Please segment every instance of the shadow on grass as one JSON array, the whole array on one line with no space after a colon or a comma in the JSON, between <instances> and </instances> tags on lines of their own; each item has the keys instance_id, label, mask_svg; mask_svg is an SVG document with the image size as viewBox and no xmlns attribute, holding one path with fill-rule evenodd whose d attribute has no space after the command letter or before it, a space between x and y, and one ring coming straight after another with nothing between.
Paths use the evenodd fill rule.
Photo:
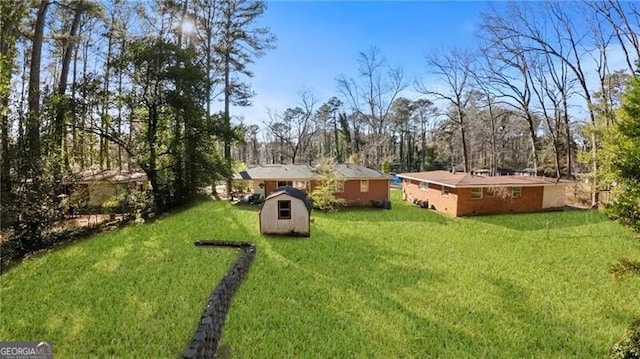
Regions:
<instances>
[{"instance_id":1,"label":"shadow on grass","mask_svg":"<svg viewBox=\"0 0 640 359\"><path fill-rule=\"evenodd\" d=\"M569 211L562 211L516 214L506 214L466 217L465 220L504 227L511 230L520 231L535 231L549 229L578 227L581 226L605 222L609 221L604 214L595 210L571 210Z\"/></svg>"},{"instance_id":2,"label":"shadow on grass","mask_svg":"<svg viewBox=\"0 0 640 359\"><path fill-rule=\"evenodd\" d=\"M485 280L492 285L497 288L501 301L494 304L519 322L513 324L524 332L525 337L520 341L513 343L513 346L530 353L538 353L545 358L559 355L566 356L590 356L603 351L599 347L587 342L574 325L557 319L528 307L529 296L526 288L508 279L492 276L485 276Z\"/></svg>"}]
</instances>

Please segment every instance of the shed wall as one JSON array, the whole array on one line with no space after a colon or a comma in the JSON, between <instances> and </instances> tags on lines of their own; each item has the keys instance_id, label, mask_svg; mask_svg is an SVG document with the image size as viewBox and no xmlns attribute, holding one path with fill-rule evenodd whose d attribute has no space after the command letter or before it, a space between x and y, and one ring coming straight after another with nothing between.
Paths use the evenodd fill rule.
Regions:
<instances>
[{"instance_id":1,"label":"shed wall","mask_svg":"<svg viewBox=\"0 0 640 359\"><path fill-rule=\"evenodd\" d=\"M309 235L310 231L310 215L305 205L301 199L283 193L283 194L276 196L265 201L259 213L261 233L270 234L286 234ZM278 201L283 200L291 200L291 219L278 219Z\"/></svg>"}]
</instances>

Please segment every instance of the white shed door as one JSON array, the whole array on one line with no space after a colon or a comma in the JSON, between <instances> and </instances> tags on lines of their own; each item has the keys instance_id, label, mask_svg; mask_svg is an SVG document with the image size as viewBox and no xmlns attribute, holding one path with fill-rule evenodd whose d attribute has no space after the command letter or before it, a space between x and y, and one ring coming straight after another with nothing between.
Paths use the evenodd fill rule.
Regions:
<instances>
[{"instance_id":1,"label":"white shed door","mask_svg":"<svg viewBox=\"0 0 640 359\"><path fill-rule=\"evenodd\" d=\"M565 206L565 186L561 185L555 185L551 186L544 186L542 208L557 208Z\"/></svg>"}]
</instances>

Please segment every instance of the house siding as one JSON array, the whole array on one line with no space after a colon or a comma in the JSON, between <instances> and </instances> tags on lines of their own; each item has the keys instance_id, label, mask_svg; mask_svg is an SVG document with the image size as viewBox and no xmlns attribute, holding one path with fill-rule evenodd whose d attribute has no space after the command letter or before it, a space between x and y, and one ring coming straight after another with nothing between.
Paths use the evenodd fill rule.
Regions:
<instances>
[{"instance_id":1,"label":"house siding","mask_svg":"<svg viewBox=\"0 0 640 359\"><path fill-rule=\"evenodd\" d=\"M403 182L403 199L413 204L414 200L429 201L429 208L446 213L453 216L457 216L457 204L458 193L456 188L449 188L449 192L448 196L442 195L442 186L429 182L427 191L419 188L419 181L405 179Z\"/></svg>"},{"instance_id":2,"label":"house siding","mask_svg":"<svg viewBox=\"0 0 640 359\"><path fill-rule=\"evenodd\" d=\"M360 179L354 180L345 180L343 190L342 192L336 193L336 196L345 200L346 204L352 206L370 206L372 200L389 200L390 181L387 179L368 179L369 183L369 188L368 192L360 192ZM268 181L263 181L265 185L265 192L267 196L276 190L277 186L277 181ZM318 186L320 185L321 181L315 180L311 180L309 184L309 193Z\"/></svg>"},{"instance_id":3,"label":"house siding","mask_svg":"<svg viewBox=\"0 0 640 359\"><path fill-rule=\"evenodd\" d=\"M293 234L305 236L309 236L310 232L310 214L304 202L300 199L284 193L268 199L264 203L259 213L260 227L261 233L268 234L279 234L284 235L289 234ZM287 200L291 201L291 219L278 219L278 201Z\"/></svg>"},{"instance_id":4,"label":"house siding","mask_svg":"<svg viewBox=\"0 0 640 359\"><path fill-rule=\"evenodd\" d=\"M344 199L348 205L357 206L370 206L373 200L389 200L389 189L390 181L386 179L376 180L378 179L368 179L368 192L361 192L361 179L355 180L346 180L344 183L344 188L343 192L335 194Z\"/></svg>"},{"instance_id":5,"label":"house siding","mask_svg":"<svg viewBox=\"0 0 640 359\"><path fill-rule=\"evenodd\" d=\"M471 194L472 188L449 188L449 196L442 195L442 186L431 183L428 184L428 190L424 190L419 188L420 181L404 179L403 184L403 200L413 203L415 199L429 202L429 208L446 213L453 216L462 216L480 214L515 213L524 212L533 212L542 210L544 186L530 187L522 187L522 197L516 199L510 198L488 197L487 188L483 188L483 194L481 199L475 199L471 198Z\"/></svg>"},{"instance_id":6,"label":"house siding","mask_svg":"<svg viewBox=\"0 0 640 359\"><path fill-rule=\"evenodd\" d=\"M544 189L543 185L535 187L522 187L522 194L521 198L502 198L496 197L490 198L487 194L487 188L483 188L483 195L481 199L471 199L471 193L472 188L458 188L458 207L457 216L473 215L478 214L511 213L528 212L533 212L542 210L543 195Z\"/></svg>"}]
</instances>

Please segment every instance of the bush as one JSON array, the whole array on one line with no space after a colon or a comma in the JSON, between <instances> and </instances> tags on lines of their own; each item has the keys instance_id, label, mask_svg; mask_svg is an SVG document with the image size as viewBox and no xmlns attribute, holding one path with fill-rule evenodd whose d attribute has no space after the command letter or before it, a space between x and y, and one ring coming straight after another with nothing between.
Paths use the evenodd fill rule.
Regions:
<instances>
[{"instance_id":1,"label":"bush","mask_svg":"<svg viewBox=\"0 0 640 359\"><path fill-rule=\"evenodd\" d=\"M312 201L314 207L324 212L334 210L338 207L344 205L344 199L335 196L333 186L323 183L319 186L318 186L311 192L310 197Z\"/></svg>"},{"instance_id":2,"label":"bush","mask_svg":"<svg viewBox=\"0 0 640 359\"><path fill-rule=\"evenodd\" d=\"M640 188L637 188L640 184L636 181L632 181L636 183L627 183L625 182L619 183L611 190L614 197L613 201L607 208L607 213L609 217L617 221L634 229L635 231L640 232Z\"/></svg>"},{"instance_id":3,"label":"bush","mask_svg":"<svg viewBox=\"0 0 640 359\"><path fill-rule=\"evenodd\" d=\"M611 265L610 270L611 274L616 278L619 279L629 274L635 274L640 275L640 261L632 260L624 258L616 262Z\"/></svg>"},{"instance_id":4,"label":"bush","mask_svg":"<svg viewBox=\"0 0 640 359\"><path fill-rule=\"evenodd\" d=\"M620 340L614 346L611 351L610 359L640 359L640 317L634 321L630 327Z\"/></svg>"},{"instance_id":5,"label":"bush","mask_svg":"<svg viewBox=\"0 0 640 359\"><path fill-rule=\"evenodd\" d=\"M122 206L121 205L121 201L115 196L111 196L105 200L102 204L102 208L103 208L105 214L113 214L118 213Z\"/></svg>"},{"instance_id":6,"label":"bush","mask_svg":"<svg viewBox=\"0 0 640 359\"><path fill-rule=\"evenodd\" d=\"M322 211L328 211L333 210L344 204L344 200L336 196L335 193L339 192L343 186L344 182L342 179L338 178L335 172L335 161L330 158L322 158L314 171L321 176L320 184L311 192L310 197L313 203L314 208L317 208Z\"/></svg>"}]
</instances>

